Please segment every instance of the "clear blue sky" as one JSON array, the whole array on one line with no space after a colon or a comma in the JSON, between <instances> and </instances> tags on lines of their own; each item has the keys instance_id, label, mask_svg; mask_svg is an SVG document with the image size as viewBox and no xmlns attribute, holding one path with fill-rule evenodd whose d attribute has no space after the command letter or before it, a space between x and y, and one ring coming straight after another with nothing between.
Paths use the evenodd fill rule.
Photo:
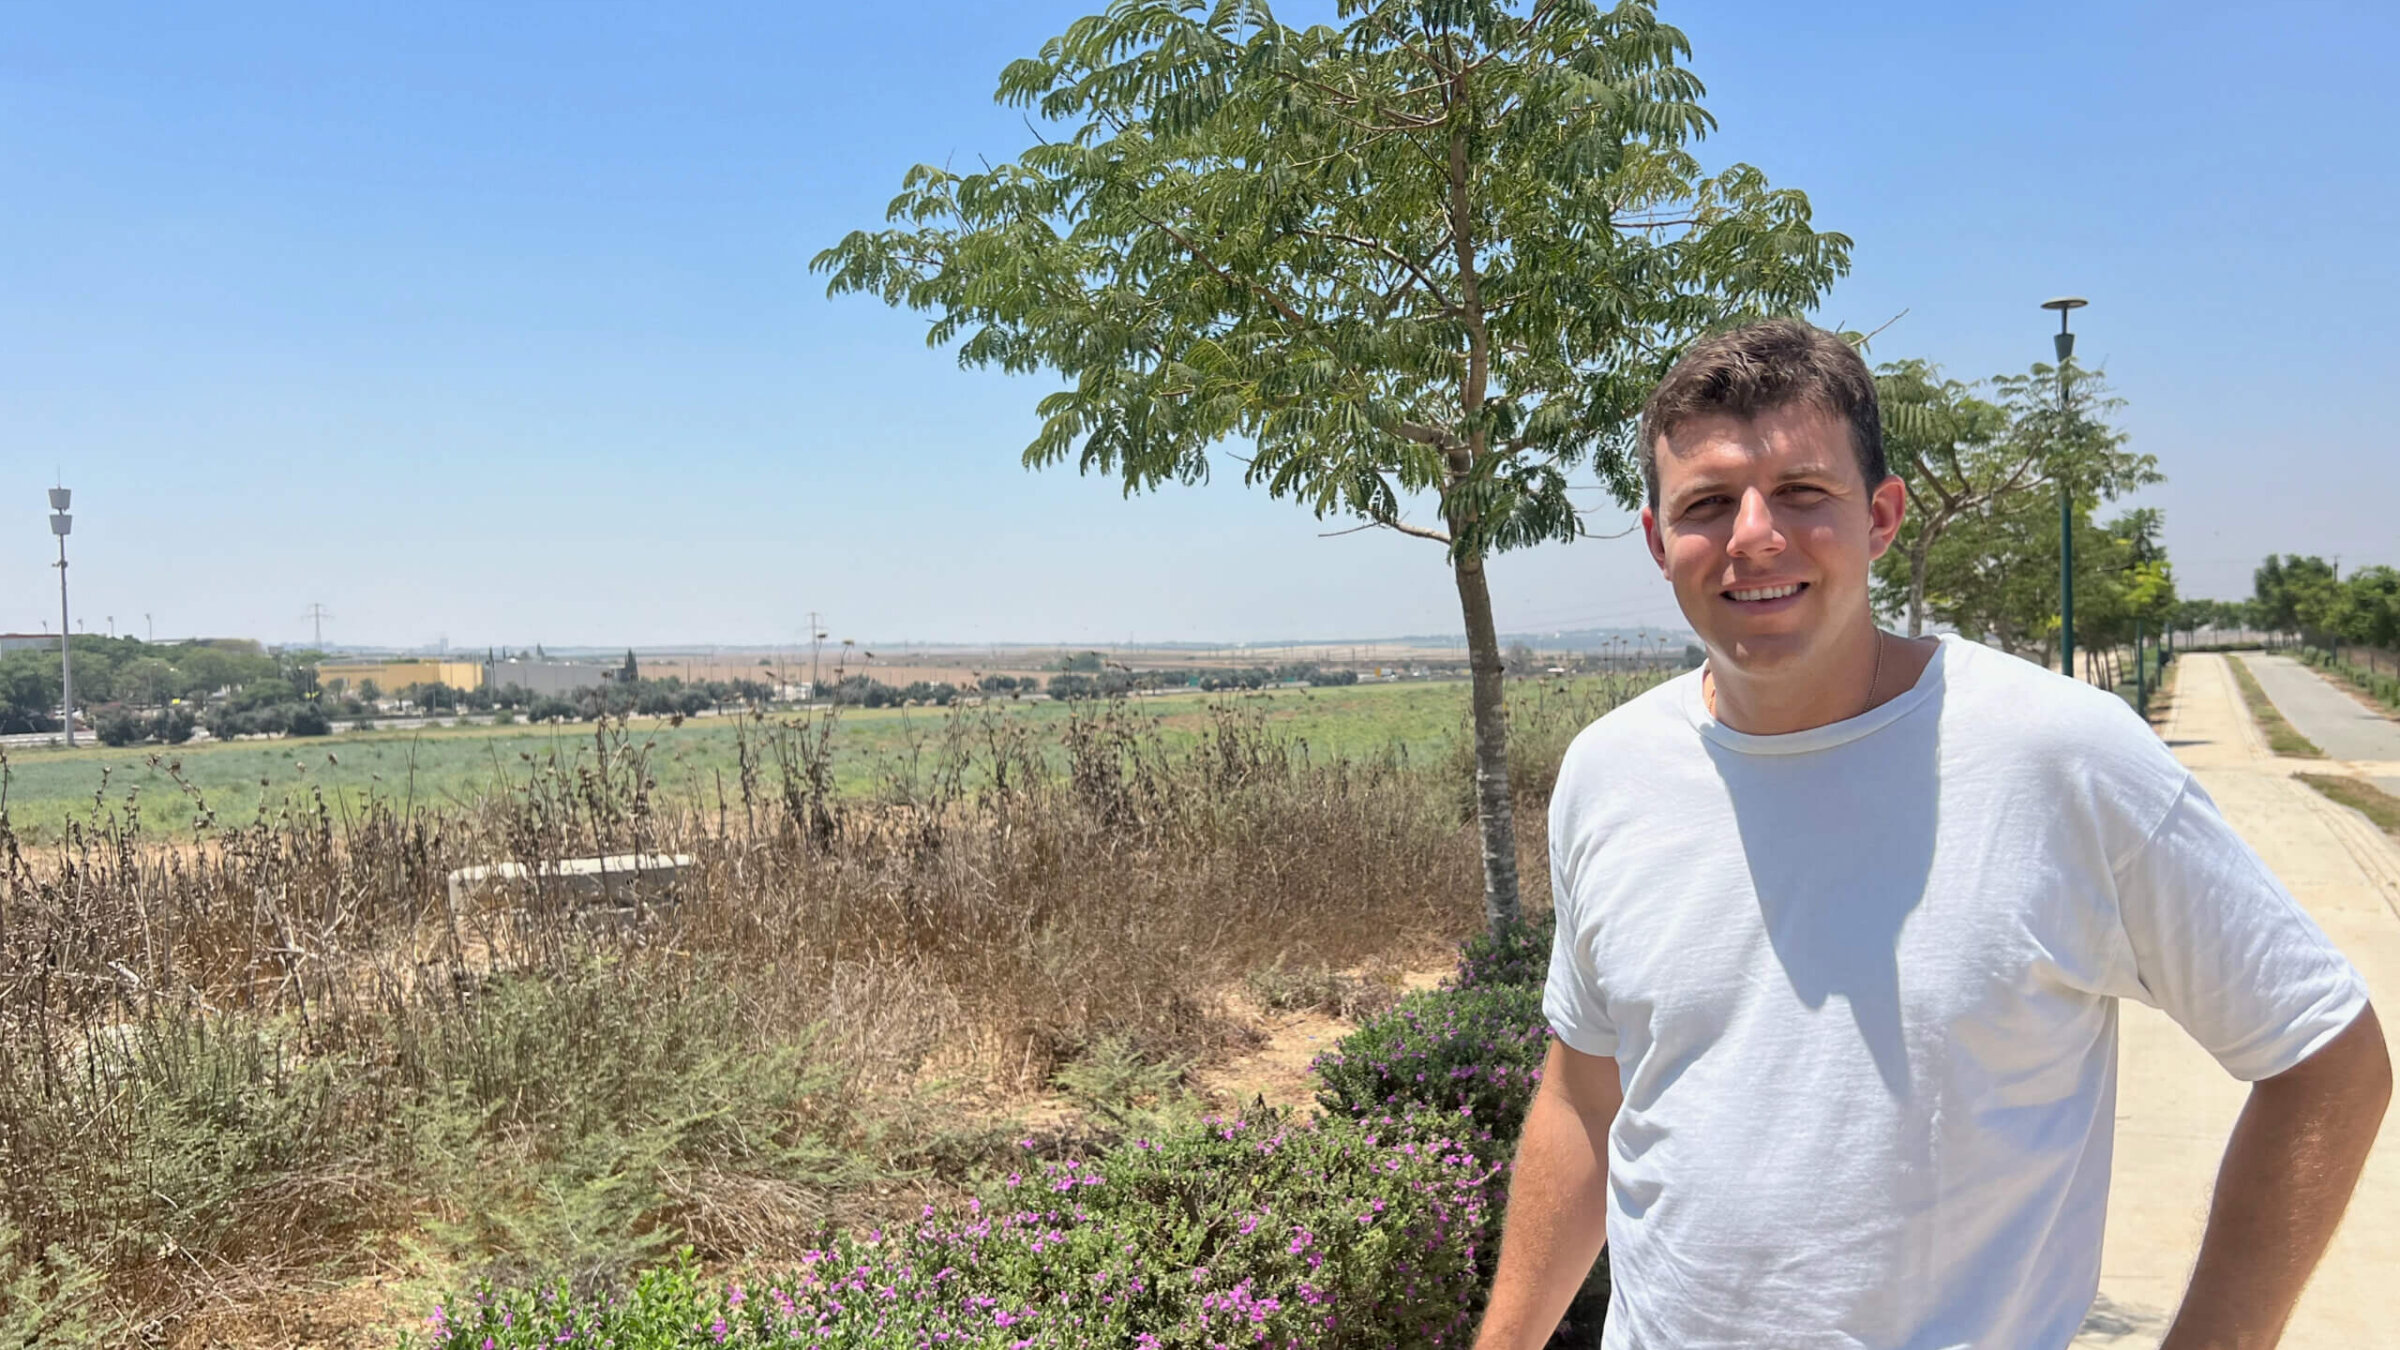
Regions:
<instances>
[{"instance_id":1,"label":"clear blue sky","mask_svg":"<svg viewBox=\"0 0 2400 1350\"><path fill-rule=\"evenodd\" d=\"M311 600L334 612L328 639L399 644L783 642L818 608L839 632L874 640L1232 640L1453 631L1456 603L1433 547L1391 537L1322 538L1309 515L1240 488L1237 477L1124 503L1110 484L1018 467L1039 382L960 371L911 315L824 294L806 261L849 228L874 223L911 162L1011 157L1027 134L990 96L997 72L1099 0L1060 3L185 5L5 0L0 35L0 521L0 630L56 620L42 494L56 468L77 492L77 613L123 631L302 639ZM2130 401L2126 423L2173 480L2155 493L2187 594L2238 596L2268 550L2393 562L2400 466L2389 407L2400 359L2400 8L2387 4L1670 4L1721 119L1707 161L1747 160L1812 197L1820 224L1855 236L1855 268L1820 317L1867 329L1906 309L1873 354L1931 356L1962 377L2020 368L2049 354L2047 295L2086 293L2082 347ZM1495 568L1504 628L1674 621L1669 594L1629 539L1513 555Z\"/></svg>"}]
</instances>

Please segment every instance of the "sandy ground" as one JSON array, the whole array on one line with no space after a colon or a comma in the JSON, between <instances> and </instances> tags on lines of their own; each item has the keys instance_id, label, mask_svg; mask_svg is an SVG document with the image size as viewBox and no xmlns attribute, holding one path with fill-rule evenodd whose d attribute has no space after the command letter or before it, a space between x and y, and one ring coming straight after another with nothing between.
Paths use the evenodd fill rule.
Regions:
<instances>
[{"instance_id":1,"label":"sandy ground","mask_svg":"<svg viewBox=\"0 0 2400 1350\"><path fill-rule=\"evenodd\" d=\"M2345 691L2325 681L2310 668L2287 656L2254 654L2243 658L2276 708L2296 730L2341 764L2338 769L2369 778L2388 792L2400 794L2400 723L2369 709Z\"/></svg>"},{"instance_id":2,"label":"sandy ground","mask_svg":"<svg viewBox=\"0 0 2400 1350\"><path fill-rule=\"evenodd\" d=\"M2181 1295L2200 1236L2214 1172L2247 1088L2229 1077L2165 1016L2148 1007L2124 1006L2116 1161L2099 1303L2078 1346L2133 1350L2155 1347ZM2359 967L2385 1007L2400 984L2400 850L2356 813L2335 805L2289 776L2295 769L2323 770L2321 761L2278 760L2270 755L2244 709L2223 657L2198 653L2181 659L2177 699L2163 733L2236 827ZM2347 1219L2299 1306L2283 1345L2291 1350L2400 1346L2400 1112L2386 1122ZM2252 666L2286 715L2301 724L2268 681L2270 662Z\"/></svg>"}]
</instances>

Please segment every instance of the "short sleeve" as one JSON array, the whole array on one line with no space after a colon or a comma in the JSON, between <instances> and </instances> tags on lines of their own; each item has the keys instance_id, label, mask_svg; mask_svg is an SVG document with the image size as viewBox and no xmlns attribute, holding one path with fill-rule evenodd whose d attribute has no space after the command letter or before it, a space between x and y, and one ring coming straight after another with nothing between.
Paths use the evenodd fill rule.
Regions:
<instances>
[{"instance_id":1,"label":"short sleeve","mask_svg":"<svg viewBox=\"0 0 2400 1350\"><path fill-rule=\"evenodd\" d=\"M2348 1026L2368 1003L2367 991L2358 973L2222 815L2198 783L2187 778L2183 790L2146 841L2117 869L2118 907L2145 1000L2167 1013L2237 1078L2255 1082L2296 1066Z\"/></svg>"},{"instance_id":2,"label":"short sleeve","mask_svg":"<svg viewBox=\"0 0 2400 1350\"><path fill-rule=\"evenodd\" d=\"M1558 844L1564 832L1554 811L1552 835L1552 882L1555 928L1543 1003L1546 1021L1562 1042L1580 1052L1601 1057L1614 1057L1618 1048L1618 1033L1608 1014L1597 975L1589 959L1589 945L1580 939L1572 869L1562 864Z\"/></svg>"}]
</instances>

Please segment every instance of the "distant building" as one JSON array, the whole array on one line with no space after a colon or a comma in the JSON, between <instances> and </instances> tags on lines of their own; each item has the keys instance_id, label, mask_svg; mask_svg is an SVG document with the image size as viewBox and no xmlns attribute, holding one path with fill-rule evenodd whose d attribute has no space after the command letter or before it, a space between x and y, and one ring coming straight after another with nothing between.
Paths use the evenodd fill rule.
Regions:
<instances>
[{"instance_id":1,"label":"distant building","mask_svg":"<svg viewBox=\"0 0 2400 1350\"><path fill-rule=\"evenodd\" d=\"M44 634L0 633L0 655L20 650L41 649L55 650L59 643L54 635Z\"/></svg>"},{"instance_id":2,"label":"distant building","mask_svg":"<svg viewBox=\"0 0 2400 1350\"><path fill-rule=\"evenodd\" d=\"M412 684L440 684L462 691L476 690L484 686L485 667L482 663L425 659L399 659L378 661L354 660L319 662L316 672L320 689L333 694L355 693L370 680L387 697Z\"/></svg>"},{"instance_id":3,"label":"distant building","mask_svg":"<svg viewBox=\"0 0 2400 1350\"><path fill-rule=\"evenodd\" d=\"M484 686L496 690L514 685L536 696L567 696L581 689L594 688L617 677L619 667L561 661L511 659L487 662L480 667Z\"/></svg>"}]
</instances>

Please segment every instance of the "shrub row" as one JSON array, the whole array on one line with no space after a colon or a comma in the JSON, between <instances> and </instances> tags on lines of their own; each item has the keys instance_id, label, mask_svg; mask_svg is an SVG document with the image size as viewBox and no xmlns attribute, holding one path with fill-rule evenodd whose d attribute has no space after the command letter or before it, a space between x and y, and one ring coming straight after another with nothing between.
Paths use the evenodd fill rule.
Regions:
<instances>
[{"instance_id":1,"label":"shrub row","mask_svg":"<svg viewBox=\"0 0 2400 1350\"><path fill-rule=\"evenodd\" d=\"M191 739L198 721L190 708L178 705L152 711L116 706L101 710L94 719L94 731L103 744L114 747L130 746L151 740L170 745L183 744Z\"/></svg>"},{"instance_id":2,"label":"shrub row","mask_svg":"<svg viewBox=\"0 0 2400 1350\"><path fill-rule=\"evenodd\" d=\"M2390 675L2338 659L2330 653L2316 648L2302 650L2302 658L2312 665L2339 675L2387 706L2400 710L2400 675Z\"/></svg>"},{"instance_id":3,"label":"shrub row","mask_svg":"<svg viewBox=\"0 0 2400 1350\"><path fill-rule=\"evenodd\" d=\"M928 1207L912 1231L837 1238L790 1268L726 1283L703 1278L687 1254L645 1275L618 1297L481 1287L434 1309L421 1342L435 1350L498 1350L563 1345L611 1345L627 1350L801 1343L830 1350L933 1345L1019 1349L1096 1345L1147 1347L1442 1347L1469 1342L1495 1264L1508 1158L1539 1080L1549 1037L1540 1006L1551 932L1546 918L1468 941L1446 987L1414 995L1367 1021L1316 1062L1323 1116L1307 1122L1276 1114L1209 1119L1079 1161L1049 1162L945 1217ZM1603 1261L1552 1345L1592 1345L1608 1295Z\"/></svg>"},{"instance_id":4,"label":"shrub row","mask_svg":"<svg viewBox=\"0 0 2400 1350\"><path fill-rule=\"evenodd\" d=\"M702 1279L687 1258L645 1275L626 1298L576 1297L567 1288L536 1294L482 1289L428 1317L429 1344L439 1350L610 1344L627 1348L734 1345L1044 1347L1370 1347L1455 1345L1465 1342L1488 1260L1501 1170L1488 1161L1489 1143L1436 1116L1215 1119L1166 1141L1138 1140L1094 1162L1052 1162L946 1219L929 1209L913 1231L840 1239L783 1271L725 1285Z\"/></svg>"}]
</instances>

